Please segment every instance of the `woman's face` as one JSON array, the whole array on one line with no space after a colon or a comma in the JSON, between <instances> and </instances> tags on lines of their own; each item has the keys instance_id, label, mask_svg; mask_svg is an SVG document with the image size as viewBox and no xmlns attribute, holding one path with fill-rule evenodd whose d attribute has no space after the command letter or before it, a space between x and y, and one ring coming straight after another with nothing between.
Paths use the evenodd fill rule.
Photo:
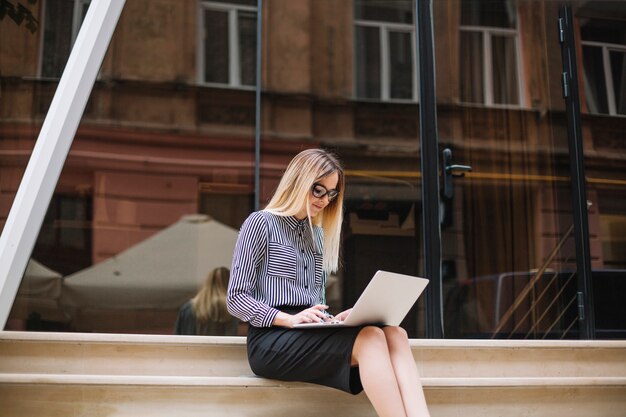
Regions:
<instances>
[{"instance_id":1,"label":"woman's face","mask_svg":"<svg viewBox=\"0 0 626 417\"><path fill-rule=\"evenodd\" d=\"M318 190L322 190L322 186L325 190L326 194L318 198L313 195L312 188L307 195L307 202L309 209L312 218L316 217L331 201L330 195L334 194L338 184L339 176L337 172L333 172L333 173L316 181L315 185L318 185ZM307 217L307 208L305 205L302 210L295 216L301 220Z\"/></svg>"}]
</instances>

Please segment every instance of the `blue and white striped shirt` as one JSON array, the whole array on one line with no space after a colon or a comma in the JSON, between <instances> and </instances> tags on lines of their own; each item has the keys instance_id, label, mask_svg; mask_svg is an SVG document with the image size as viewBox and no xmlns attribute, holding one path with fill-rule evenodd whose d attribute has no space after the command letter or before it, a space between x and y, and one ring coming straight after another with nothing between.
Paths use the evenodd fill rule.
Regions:
<instances>
[{"instance_id":1,"label":"blue and white striped shirt","mask_svg":"<svg viewBox=\"0 0 626 417\"><path fill-rule=\"evenodd\" d=\"M228 310L234 316L257 327L270 327L278 311L277 306L310 306L325 302L325 289L326 274L323 270L323 231L320 227L314 226L316 244L314 244L307 220L300 220L290 216L280 216L264 211L258 211L251 214L243 224L240 230L234 253L227 297Z\"/></svg>"}]
</instances>

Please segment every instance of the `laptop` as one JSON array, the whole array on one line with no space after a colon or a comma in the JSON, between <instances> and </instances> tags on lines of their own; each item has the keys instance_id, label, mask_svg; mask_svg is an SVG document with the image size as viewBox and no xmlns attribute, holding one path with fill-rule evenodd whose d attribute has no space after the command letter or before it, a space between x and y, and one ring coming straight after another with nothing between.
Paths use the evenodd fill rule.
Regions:
<instances>
[{"instance_id":1,"label":"laptop","mask_svg":"<svg viewBox=\"0 0 626 417\"><path fill-rule=\"evenodd\" d=\"M292 327L302 329L309 328L355 326L370 324L374 324L398 326L402 321L428 284L428 279L391 272L378 270L375 274L355 304L350 314L343 322L333 321L314 323L300 323Z\"/></svg>"}]
</instances>

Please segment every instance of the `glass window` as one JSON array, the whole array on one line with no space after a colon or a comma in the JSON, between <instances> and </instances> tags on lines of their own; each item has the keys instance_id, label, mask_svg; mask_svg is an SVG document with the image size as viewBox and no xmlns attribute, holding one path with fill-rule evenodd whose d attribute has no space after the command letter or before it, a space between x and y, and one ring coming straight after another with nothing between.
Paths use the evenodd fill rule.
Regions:
<instances>
[{"instance_id":1,"label":"glass window","mask_svg":"<svg viewBox=\"0 0 626 417\"><path fill-rule=\"evenodd\" d=\"M517 24L517 15L514 2L509 0L502 1L484 0L467 0L462 2L461 17L461 24L469 26L495 27L504 28L510 28L515 29Z\"/></svg>"},{"instance_id":2,"label":"glass window","mask_svg":"<svg viewBox=\"0 0 626 417\"><path fill-rule=\"evenodd\" d=\"M418 98L415 77L413 9L414 3L409 0L392 2L357 0L355 6L355 81L356 97L362 99L385 100L407 100L414 101Z\"/></svg>"},{"instance_id":3,"label":"glass window","mask_svg":"<svg viewBox=\"0 0 626 417\"><path fill-rule=\"evenodd\" d=\"M201 43L202 47L200 79L202 83L225 85L233 87L253 87L256 83L256 9L254 1L234 1L205 2L201 4L203 10L202 19L202 32Z\"/></svg>"},{"instance_id":4,"label":"glass window","mask_svg":"<svg viewBox=\"0 0 626 417\"><path fill-rule=\"evenodd\" d=\"M521 105L521 78L519 68L517 14L513 2L488 0L463 0L461 4L460 53L460 93L462 102L490 105Z\"/></svg>"},{"instance_id":5,"label":"glass window","mask_svg":"<svg viewBox=\"0 0 626 417\"><path fill-rule=\"evenodd\" d=\"M41 77L60 78L79 30L88 8L90 0L49 0L45 1L44 23L43 44L41 66Z\"/></svg>"},{"instance_id":6,"label":"glass window","mask_svg":"<svg viewBox=\"0 0 626 417\"><path fill-rule=\"evenodd\" d=\"M584 83L585 95L588 111L593 114L626 115L626 26L623 22L594 19L581 19L581 34L583 49Z\"/></svg>"},{"instance_id":7,"label":"glass window","mask_svg":"<svg viewBox=\"0 0 626 417\"><path fill-rule=\"evenodd\" d=\"M42 225L39 237L33 251L32 257L56 271L66 274L75 272L90 265L91 261L91 228L92 202L91 195L77 195L55 194L52 199Z\"/></svg>"}]
</instances>

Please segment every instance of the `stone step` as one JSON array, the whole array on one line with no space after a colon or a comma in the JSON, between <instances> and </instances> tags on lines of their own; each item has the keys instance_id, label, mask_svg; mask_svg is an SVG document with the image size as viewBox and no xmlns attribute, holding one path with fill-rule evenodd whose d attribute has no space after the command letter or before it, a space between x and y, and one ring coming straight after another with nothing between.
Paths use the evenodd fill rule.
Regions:
<instances>
[{"instance_id":1,"label":"stone step","mask_svg":"<svg viewBox=\"0 0 626 417\"><path fill-rule=\"evenodd\" d=\"M0 332L0 373L19 374L29 373L42 374L190 376L219 377L252 375L246 358L245 337L195 337L183 336L13 332ZM411 346L421 375L426 378L503 377L518 378L547 377L626 377L626 341L527 341L505 340L440 340L412 339Z\"/></svg>"},{"instance_id":2,"label":"stone step","mask_svg":"<svg viewBox=\"0 0 626 417\"><path fill-rule=\"evenodd\" d=\"M90 385L105 386L112 385L180 387L191 387L195 386L214 387L248 388L252 387L297 389L311 387L308 383L277 381L253 376L225 377L169 376L103 375L57 374L18 374L2 373L0 377L0 384L63 385ZM543 387L622 387L626 388L626 377L520 377L516 378L506 377L484 377L448 378L424 377L421 381L425 389L454 388Z\"/></svg>"},{"instance_id":3,"label":"stone step","mask_svg":"<svg viewBox=\"0 0 626 417\"><path fill-rule=\"evenodd\" d=\"M253 376L246 359L245 339L240 337L193 337L153 335L0 332L0 416L15 417L97 416L118 417L164 417L229 416L316 417L329 412L338 417L375 417L375 412L364 394L354 396L335 390L310 384L275 381ZM626 417L626 341L546 341L428 340L418 339L410 342L422 379L432 417L512 417L585 416Z\"/></svg>"},{"instance_id":4,"label":"stone step","mask_svg":"<svg viewBox=\"0 0 626 417\"><path fill-rule=\"evenodd\" d=\"M238 416L255 417L267 416L276 417L316 417L330 413L338 417L375 417L374 411L364 393L354 396L332 389L304 383L285 383L250 377L141 377L114 375L5 375L0 379L0 415L13 417L94 416L121 417L198 417ZM622 417L626 414L626 384L623 378L464 378L424 378L425 394L432 417L551 417L556 416L579 417L585 416Z\"/></svg>"}]
</instances>

